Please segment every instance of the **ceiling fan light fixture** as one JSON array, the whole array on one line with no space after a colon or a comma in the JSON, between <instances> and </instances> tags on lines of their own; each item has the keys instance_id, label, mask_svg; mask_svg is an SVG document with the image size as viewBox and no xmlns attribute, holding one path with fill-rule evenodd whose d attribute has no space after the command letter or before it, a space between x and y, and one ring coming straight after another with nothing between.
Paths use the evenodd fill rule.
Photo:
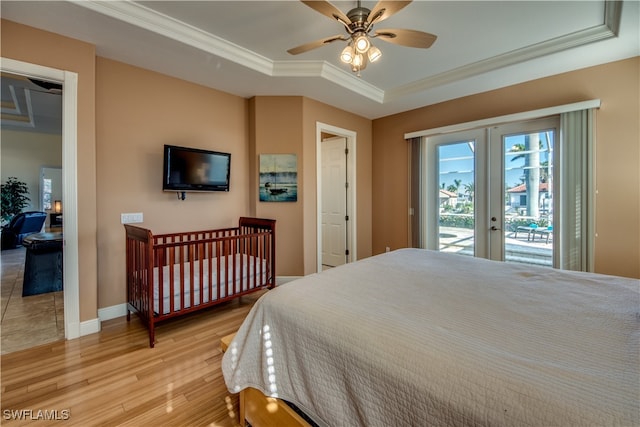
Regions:
<instances>
[{"instance_id":1,"label":"ceiling fan light fixture","mask_svg":"<svg viewBox=\"0 0 640 427\"><path fill-rule=\"evenodd\" d=\"M369 62L377 62L383 54L380 49L372 45L371 39L379 37L383 40L398 45L419 48L429 48L435 41L437 36L421 31L405 29L379 29L370 34L373 26L393 15L410 4L413 0L399 1L393 0L377 0L376 5L371 9L361 6L361 1L357 0L357 6L350 10L346 14L326 0L309 1L299 0L304 4L331 19L340 22L345 28L348 35L337 35L321 39L292 48L286 51L292 55L297 55L339 40L348 42L348 46L342 50L339 57L342 62L350 66L352 70L360 77L360 72L366 68Z\"/></svg>"},{"instance_id":2,"label":"ceiling fan light fixture","mask_svg":"<svg viewBox=\"0 0 640 427\"><path fill-rule=\"evenodd\" d=\"M350 64L354 58L354 54L353 49L351 45L347 45L343 50L341 53L340 58L343 63Z\"/></svg>"},{"instance_id":3,"label":"ceiling fan light fixture","mask_svg":"<svg viewBox=\"0 0 640 427\"><path fill-rule=\"evenodd\" d=\"M376 47L372 45L371 46L367 53L369 61L373 63L380 59L382 55L382 53L379 48Z\"/></svg>"},{"instance_id":4,"label":"ceiling fan light fixture","mask_svg":"<svg viewBox=\"0 0 640 427\"><path fill-rule=\"evenodd\" d=\"M363 34L358 36L354 39L354 44L355 50L359 53L365 53L370 47L370 42L367 36Z\"/></svg>"},{"instance_id":5,"label":"ceiling fan light fixture","mask_svg":"<svg viewBox=\"0 0 640 427\"><path fill-rule=\"evenodd\" d=\"M362 54L358 53L353 57L353 59L351 63L353 67L360 68L362 65L364 61L364 58Z\"/></svg>"}]
</instances>

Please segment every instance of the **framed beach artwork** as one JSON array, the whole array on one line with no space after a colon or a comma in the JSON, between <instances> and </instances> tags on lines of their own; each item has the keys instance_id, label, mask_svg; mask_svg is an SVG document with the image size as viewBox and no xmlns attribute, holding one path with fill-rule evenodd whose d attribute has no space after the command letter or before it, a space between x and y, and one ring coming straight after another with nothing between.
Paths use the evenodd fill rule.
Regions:
<instances>
[{"instance_id":1,"label":"framed beach artwork","mask_svg":"<svg viewBox=\"0 0 640 427\"><path fill-rule=\"evenodd\" d=\"M297 201L298 186L297 173L297 154L261 154L259 164L259 200L262 202L293 202Z\"/></svg>"}]
</instances>

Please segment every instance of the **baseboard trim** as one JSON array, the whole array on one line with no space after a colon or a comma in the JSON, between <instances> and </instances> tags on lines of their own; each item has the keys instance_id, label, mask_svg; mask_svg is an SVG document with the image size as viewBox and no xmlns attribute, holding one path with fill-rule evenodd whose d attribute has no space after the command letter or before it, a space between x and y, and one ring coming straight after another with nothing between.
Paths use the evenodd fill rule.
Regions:
<instances>
[{"instance_id":1,"label":"baseboard trim","mask_svg":"<svg viewBox=\"0 0 640 427\"><path fill-rule=\"evenodd\" d=\"M80 336L84 336L99 332L101 329L101 324L100 320L96 318L97 319L93 319L86 321L80 322Z\"/></svg>"},{"instance_id":2,"label":"baseboard trim","mask_svg":"<svg viewBox=\"0 0 640 427\"><path fill-rule=\"evenodd\" d=\"M127 303L123 303L112 306L103 308L98 310L98 317L101 322L113 319L127 315Z\"/></svg>"}]
</instances>

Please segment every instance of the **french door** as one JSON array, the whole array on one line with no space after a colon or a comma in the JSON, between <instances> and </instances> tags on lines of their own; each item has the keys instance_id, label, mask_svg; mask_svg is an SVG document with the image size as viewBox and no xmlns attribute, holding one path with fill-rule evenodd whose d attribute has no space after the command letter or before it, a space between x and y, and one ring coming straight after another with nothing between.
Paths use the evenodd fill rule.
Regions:
<instances>
[{"instance_id":1,"label":"french door","mask_svg":"<svg viewBox=\"0 0 640 427\"><path fill-rule=\"evenodd\" d=\"M557 143L559 123L558 117L537 120L454 133L427 138L425 151L427 170L426 177L425 236L426 246L431 249L510 262L553 266L555 242L553 220L554 163L553 150Z\"/></svg>"}]
</instances>

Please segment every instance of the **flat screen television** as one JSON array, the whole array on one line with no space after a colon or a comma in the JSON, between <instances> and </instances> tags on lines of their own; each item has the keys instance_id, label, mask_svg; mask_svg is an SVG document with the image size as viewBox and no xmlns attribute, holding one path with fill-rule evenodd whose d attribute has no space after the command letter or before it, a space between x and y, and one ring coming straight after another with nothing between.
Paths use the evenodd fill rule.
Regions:
<instances>
[{"instance_id":1,"label":"flat screen television","mask_svg":"<svg viewBox=\"0 0 640 427\"><path fill-rule=\"evenodd\" d=\"M170 145L164 145L163 191L189 192L196 191L229 191L231 154L201 149L181 147Z\"/></svg>"}]
</instances>

